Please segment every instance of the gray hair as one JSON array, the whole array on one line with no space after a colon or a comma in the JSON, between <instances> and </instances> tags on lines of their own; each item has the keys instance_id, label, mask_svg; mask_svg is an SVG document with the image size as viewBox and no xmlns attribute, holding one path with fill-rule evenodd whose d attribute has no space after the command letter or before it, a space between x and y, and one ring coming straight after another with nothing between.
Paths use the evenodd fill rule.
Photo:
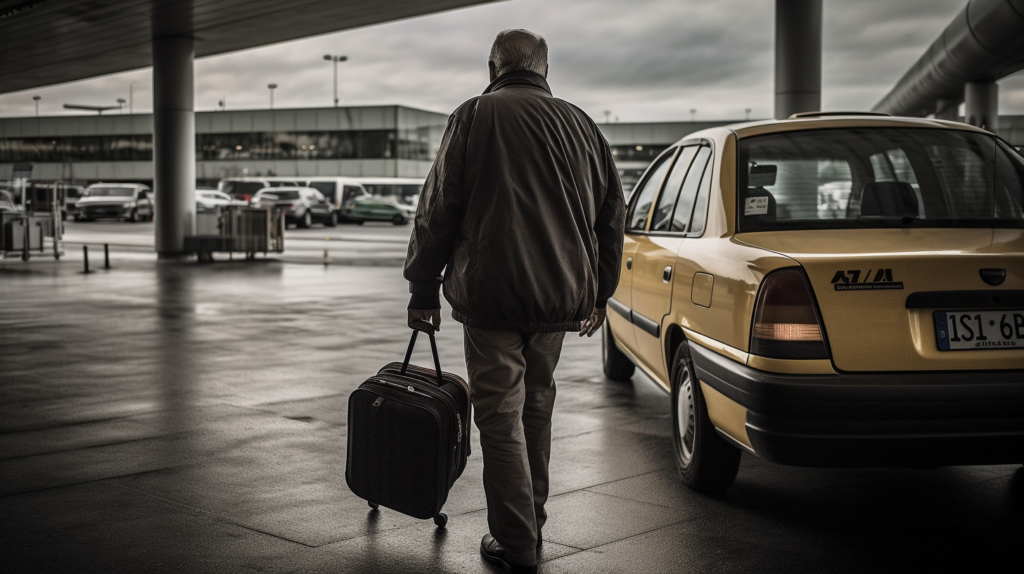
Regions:
<instances>
[{"instance_id":1,"label":"gray hair","mask_svg":"<svg viewBox=\"0 0 1024 574\"><path fill-rule=\"evenodd\" d=\"M521 29L509 29L499 32L493 44L489 57L489 61L494 63L497 78L508 72L519 71L530 71L546 77L548 68L548 46L543 37L536 33Z\"/></svg>"}]
</instances>

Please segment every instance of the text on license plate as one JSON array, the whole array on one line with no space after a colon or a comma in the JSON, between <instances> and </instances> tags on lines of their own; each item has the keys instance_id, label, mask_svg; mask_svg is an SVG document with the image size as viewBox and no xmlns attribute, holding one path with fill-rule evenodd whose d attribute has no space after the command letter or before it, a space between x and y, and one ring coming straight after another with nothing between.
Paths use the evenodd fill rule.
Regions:
<instances>
[{"instance_id":1,"label":"text on license plate","mask_svg":"<svg viewBox=\"0 0 1024 574\"><path fill-rule=\"evenodd\" d=\"M935 311L934 316L938 349L943 351L954 350L1001 349L1010 348L1024 348L1024 310L1002 310L998 311Z\"/></svg>"}]
</instances>

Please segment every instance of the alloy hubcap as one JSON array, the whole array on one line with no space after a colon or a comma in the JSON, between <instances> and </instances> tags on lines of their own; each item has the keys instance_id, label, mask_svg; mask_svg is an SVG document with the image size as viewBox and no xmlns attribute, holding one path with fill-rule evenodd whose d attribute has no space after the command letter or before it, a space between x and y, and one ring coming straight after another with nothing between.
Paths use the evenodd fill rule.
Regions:
<instances>
[{"instance_id":1,"label":"alloy hubcap","mask_svg":"<svg viewBox=\"0 0 1024 574\"><path fill-rule=\"evenodd\" d=\"M692 381L688 371L684 366L677 396L676 421L677 428L680 439L679 444L681 461L689 462L693 456L695 433L695 418Z\"/></svg>"}]
</instances>

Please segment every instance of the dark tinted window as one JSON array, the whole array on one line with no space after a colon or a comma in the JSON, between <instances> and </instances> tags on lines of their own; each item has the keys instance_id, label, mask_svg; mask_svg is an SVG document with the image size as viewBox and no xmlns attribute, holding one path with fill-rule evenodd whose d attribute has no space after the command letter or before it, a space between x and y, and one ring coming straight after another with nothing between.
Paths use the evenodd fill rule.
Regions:
<instances>
[{"instance_id":1,"label":"dark tinted window","mask_svg":"<svg viewBox=\"0 0 1024 574\"><path fill-rule=\"evenodd\" d=\"M936 227L1024 227L1021 159L989 135L955 130L904 128L858 128L792 132L741 139L739 143L739 192L738 211L739 231L787 229L888 227L895 226Z\"/></svg>"},{"instance_id":2,"label":"dark tinted window","mask_svg":"<svg viewBox=\"0 0 1024 574\"><path fill-rule=\"evenodd\" d=\"M330 198L332 201L336 199L336 183L332 182L310 182L309 186L319 191L326 197Z\"/></svg>"}]
</instances>

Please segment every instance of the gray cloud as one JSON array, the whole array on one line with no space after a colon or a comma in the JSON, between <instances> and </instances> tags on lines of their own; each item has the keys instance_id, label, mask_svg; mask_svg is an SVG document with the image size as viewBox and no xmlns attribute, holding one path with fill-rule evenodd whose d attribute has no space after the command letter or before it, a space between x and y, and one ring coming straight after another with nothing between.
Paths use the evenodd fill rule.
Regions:
<instances>
[{"instance_id":1,"label":"gray cloud","mask_svg":"<svg viewBox=\"0 0 1024 574\"><path fill-rule=\"evenodd\" d=\"M690 109L697 109L697 119L741 119L747 107L755 118L772 114L774 7L773 0L633 0L512 0L203 59L196 62L196 109L210 110L224 97L229 109L267 107L267 83L277 83L276 107L327 106L332 102L331 64L322 60L324 53L347 54L351 60L339 65L339 94L342 104L362 105L396 103L446 112L484 88L487 82L485 59L496 32L505 28L529 28L546 36L551 47L551 83L556 95L573 101L599 119L607 109L622 121L658 121L690 119ZM855 2L825 1L823 108L828 109L869 109L919 56L964 5L964 0L862 0ZM42 113L59 113L61 103L112 104L117 97L127 98L128 82L135 82L136 111L151 109L151 73L143 70L68 84L0 96L2 115L32 115L32 94L43 96ZM1024 113L1024 76L1001 82L1001 104L1003 113Z\"/></svg>"}]
</instances>

